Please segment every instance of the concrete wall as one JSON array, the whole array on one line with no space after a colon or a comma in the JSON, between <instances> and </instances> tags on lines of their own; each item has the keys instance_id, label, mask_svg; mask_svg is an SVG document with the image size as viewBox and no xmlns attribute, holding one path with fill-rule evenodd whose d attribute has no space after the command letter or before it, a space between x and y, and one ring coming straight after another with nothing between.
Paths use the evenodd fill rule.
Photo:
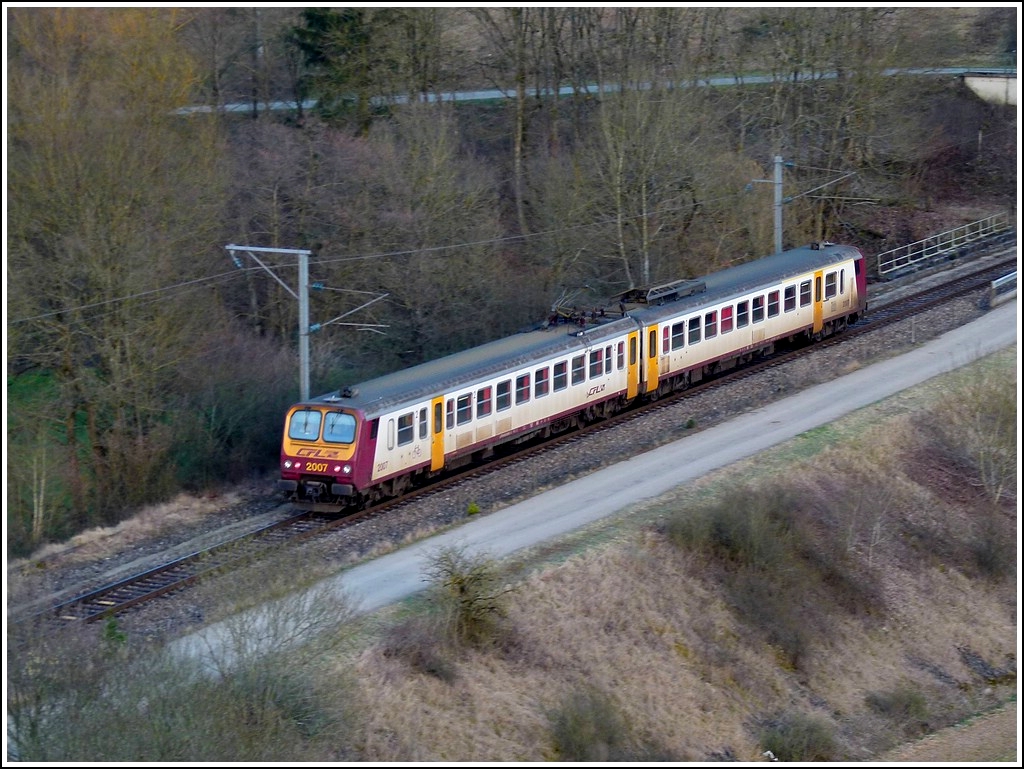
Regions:
<instances>
[{"instance_id":1,"label":"concrete wall","mask_svg":"<svg viewBox=\"0 0 1024 769\"><path fill-rule=\"evenodd\" d=\"M964 74L964 80L966 85L975 93L984 100L995 103L1017 105L1017 86L1016 75L986 75Z\"/></svg>"}]
</instances>

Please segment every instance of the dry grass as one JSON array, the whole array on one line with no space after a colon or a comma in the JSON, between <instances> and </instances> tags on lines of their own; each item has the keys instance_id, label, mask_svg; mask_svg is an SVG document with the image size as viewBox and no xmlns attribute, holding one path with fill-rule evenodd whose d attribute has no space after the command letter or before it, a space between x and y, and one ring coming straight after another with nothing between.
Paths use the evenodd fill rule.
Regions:
<instances>
[{"instance_id":1,"label":"dry grass","mask_svg":"<svg viewBox=\"0 0 1024 769\"><path fill-rule=\"evenodd\" d=\"M537 568L513 595L508 620L517 630L515 643L491 651L464 650L451 657L448 681L417 671L371 646L359 657L356 670L365 696L365 760L558 761L555 713L595 692L629 730L628 757L658 756L657 760L763 760L764 740L772 726L790 728L789 739L820 738L838 760L864 760L917 734L949 726L1012 696L1014 674L994 686L970 661L973 655L992 670L1015 671L1016 585L1013 573L980 580L967 547L974 507L935 493L919 482L912 447L922 438L911 415L943 394L946 381L856 415L820 434L798 438L772 458L759 457L677 492L624 518L619 539L555 565ZM801 545L776 566L784 572L800 563L817 581L799 586L793 616L810 628L798 666L772 640L769 630L737 612L738 596L730 592L729 569L703 554L671 545L657 522L721 499L720 493L748 483L753 488L772 476L797 500L794 516L816 556ZM1004 368L1015 365L1010 353L1001 359ZM782 579L780 589L797 589Z\"/></svg>"}]
</instances>

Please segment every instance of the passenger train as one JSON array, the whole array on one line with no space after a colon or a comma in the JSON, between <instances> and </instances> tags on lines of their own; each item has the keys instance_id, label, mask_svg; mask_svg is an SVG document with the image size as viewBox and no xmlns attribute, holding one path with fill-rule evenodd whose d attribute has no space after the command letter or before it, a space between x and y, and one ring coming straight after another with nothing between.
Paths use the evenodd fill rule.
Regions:
<instances>
[{"instance_id":1,"label":"passenger train","mask_svg":"<svg viewBox=\"0 0 1024 769\"><path fill-rule=\"evenodd\" d=\"M865 259L859 249L825 242L785 251L707 275L623 294L615 308L583 314L556 313L539 327L295 404L286 412L278 487L297 505L339 510L397 496L444 471L488 458L501 447L559 433L621 411L638 399L654 399L772 352L779 342L816 341L840 331L858 320L867 309L867 280Z\"/></svg>"}]
</instances>

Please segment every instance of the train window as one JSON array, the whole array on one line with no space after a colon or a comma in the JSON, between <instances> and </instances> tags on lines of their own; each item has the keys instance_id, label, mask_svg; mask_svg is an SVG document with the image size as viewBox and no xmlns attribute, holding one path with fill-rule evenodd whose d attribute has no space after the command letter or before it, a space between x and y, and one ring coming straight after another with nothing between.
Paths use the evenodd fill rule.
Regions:
<instances>
[{"instance_id":1,"label":"train window","mask_svg":"<svg viewBox=\"0 0 1024 769\"><path fill-rule=\"evenodd\" d=\"M649 333L648 357L652 359L656 357L657 353L657 333L656 329L651 329Z\"/></svg>"},{"instance_id":2,"label":"train window","mask_svg":"<svg viewBox=\"0 0 1024 769\"><path fill-rule=\"evenodd\" d=\"M517 404L524 403L530 400L530 374L526 374L516 377L516 396L515 401Z\"/></svg>"},{"instance_id":3,"label":"train window","mask_svg":"<svg viewBox=\"0 0 1024 769\"><path fill-rule=\"evenodd\" d=\"M815 276L815 302L822 302L822 282L820 276Z\"/></svg>"},{"instance_id":4,"label":"train window","mask_svg":"<svg viewBox=\"0 0 1024 769\"><path fill-rule=\"evenodd\" d=\"M721 333L725 334L731 331L733 327L733 308L731 305L721 308Z\"/></svg>"},{"instance_id":5,"label":"train window","mask_svg":"<svg viewBox=\"0 0 1024 769\"><path fill-rule=\"evenodd\" d=\"M630 344L630 365L636 365L638 361L638 341L636 336L631 336L629 340Z\"/></svg>"},{"instance_id":6,"label":"train window","mask_svg":"<svg viewBox=\"0 0 1024 769\"><path fill-rule=\"evenodd\" d=\"M611 373L613 364L612 363L612 346L608 345L605 349L605 369L606 373Z\"/></svg>"},{"instance_id":7,"label":"train window","mask_svg":"<svg viewBox=\"0 0 1024 769\"><path fill-rule=\"evenodd\" d=\"M752 304L752 322L756 323L764 320L764 296L753 297Z\"/></svg>"},{"instance_id":8,"label":"train window","mask_svg":"<svg viewBox=\"0 0 1024 769\"><path fill-rule=\"evenodd\" d=\"M585 363L585 356L581 355L573 358L572 361L572 369L571 380L573 385L579 384L585 380L585 374L586 370Z\"/></svg>"},{"instance_id":9,"label":"train window","mask_svg":"<svg viewBox=\"0 0 1024 769\"><path fill-rule=\"evenodd\" d=\"M736 328L742 328L748 325L749 321L749 300L744 300L736 304Z\"/></svg>"},{"instance_id":10,"label":"train window","mask_svg":"<svg viewBox=\"0 0 1024 769\"><path fill-rule=\"evenodd\" d=\"M496 409L499 411L507 409L511 407L511 380L506 380L497 384L496 401Z\"/></svg>"},{"instance_id":11,"label":"train window","mask_svg":"<svg viewBox=\"0 0 1024 769\"><path fill-rule=\"evenodd\" d=\"M825 279L825 299L833 298L837 292L837 272L831 272L826 274Z\"/></svg>"},{"instance_id":12,"label":"train window","mask_svg":"<svg viewBox=\"0 0 1024 769\"><path fill-rule=\"evenodd\" d=\"M472 393L459 396L457 400L456 417L456 421L458 425L466 424L472 420Z\"/></svg>"},{"instance_id":13,"label":"train window","mask_svg":"<svg viewBox=\"0 0 1024 769\"><path fill-rule=\"evenodd\" d=\"M663 329L662 340L662 354L667 355L670 350L670 337L671 331L670 327L666 325Z\"/></svg>"},{"instance_id":14,"label":"train window","mask_svg":"<svg viewBox=\"0 0 1024 769\"><path fill-rule=\"evenodd\" d=\"M679 349L684 346L685 336L685 322L680 322L672 325L671 332L672 341L671 346L673 350Z\"/></svg>"},{"instance_id":15,"label":"train window","mask_svg":"<svg viewBox=\"0 0 1024 769\"><path fill-rule=\"evenodd\" d=\"M491 408L492 404L491 399L491 387L485 387L477 390L477 414L478 418L491 414Z\"/></svg>"},{"instance_id":16,"label":"train window","mask_svg":"<svg viewBox=\"0 0 1024 769\"><path fill-rule=\"evenodd\" d=\"M426 438L428 434L428 426L427 424L428 420L427 418L428 412L425 407L420 410L419 427L419 439L422 440Z\"/></svg>"},{"instance_id":17,"label":"train window","mask_svg":"<svg viewBox=\"0 0 1024 769\"><path fill-rule=\"evenodd\" d=\"M590 356L590 363L589 370L591 379L596 378L601 376L603 372L603 350L599 349L591 351Z\"/></svg>"},{"instance_id":18,"label":"train window","mask_svg":"<svg viewBox=\"0 0 1024 769\"><path fill-rule=\"evenodd\" d=\"M839 293L841 294L845 293L845 269L839 271Z\"/></svg>"},{"instance_id":19,"label":"train window","mask_svg":"<svg viewBox=\"0 0 1024 769\"><path fill-rule=\"evenodd\" d=\"M811 303L811 280L801 282L800 287L800 306L805 307Z\"/></svg>"},{"instance_id":20,"label":"train window","mask_svg":"<svg viewBox=\"0 0 1024 769\"><path fill-rule=\"evenodd\" d=\"M320 411L309 409L304 409L294 412L289 423L288 435L290 439L310 441L318 439L322 416Z\"/></svg>"},{"instance_id":21,"label":"train window","mask_svg":"<svg viewBox=\"0 0 1024 769\"><path fill-rule=\"evenodd\" d=\"M555 364L554 365L554 390L559 391L565 389L567 386L567 364L564 360Z\"/></svg>"},{"instance_id":22,"label":"train window","mask_svg":"<svg viewBox=\"0 0 1024 769\"><path fill-rule=\"evenodd\" d=\"M387 448L392 451L395 447L395 419L389 419L387 425Z\"/></svg>"},{"instance_id":23,"label":"train window","mask_svg":"<svg viewBox=\"0 0 1024 769\"><path fill-rule=\"evenodd\" d=\"M534 395L539 398L547 394L549 390L549 369L546 367L536 371L535 374Z\"/></svg>"},{"instance_id":24,"label":"train window","mask_svg":"<svg viewBox=\"0 0 1024 769\"><path fill-rule=\"evenodd\" d=\"M795 310L797 305L796 289L796 285L791 285L784 288L784 308L786 312L789 312Z\"/></svg>"},{"instance_id":25,"label":"train window","mask_svg":"<svg viewBox=\"0 0 1024 769\"><path fill-rule=\"evenodd\" d=\"M446 426L450 431L454 426L454 402L452 399L448 399L446 403Z\"/></svg>"},{"instance_id":26,"label":"train window","mask_svg":"<svg viewBox=\"0 0 1024 769\"><path fill-rule=\"evenodd\" d=\"M701 321L699 316L688 319L688 344L692 345L700 342L701 338Z\"/></svg>"},{"instance_id":27,"label":"train window","mask_svg":"<svg viewBox=\"0 0 1024 769\"><path fill-rule=\"evenodd\" d=\"M705 326L704 333L704 338L709 339L715 337L717 334L717 311L712 311L705 314L705 318L704 322Z\"/></svg>"},{"instance_id":28,"label":"train window","mask_svg":"<svg viewBox=\"0 0 1024 769\"><path fill-rule=\"evenodd\" d=\"M773 291L768 293L767 312L767 317L771 318L777 316L779 313L779 291Z\"/></svg>"},{"instance_id":29,"label":"train window","mask_svg":"<svg viewBox=\"0 0 1024 769\"><path fill-rule=\"evenodd\" d=\"M617 367L621 372L625 367L625 343L621 341L617 344Z\"/></svg>"},{"instance_id":30,"label":"train window","mask_svg":"<svg viewBox=\"0 0 1024 769\"><path fill-rule=\"evenodd\" d=\"M409 412L398 417L398 445L401 446L413 442L415 436L414 431L414 412Z\"/></svg>"},{"instance_id":31,"label":"train window","mask_svg":"<svg viewBox=\"0 0 1024 769\"><path fill-rule=\"evenodd\" d=\"M434 404L434 433L438 434L442 432L442 405L440 401Z\"/></svg>"},{"instance_id":32,"label":"train window","mask_svg":"<svg viewBox=\"0 0 1024 769\"><path fill-rule=\"evenodd\" d=\"M370 440L376 440L378 436L379 426L379 418L375 418L371 423L370 432Z\"/></svg>"},{"instance_id":33,"label":"train window","mask_svg":"<svg viewBox=\"0 0 1024 769\"><path fill-rule=\"evenodd\" d=\"M355 417L350 414L342 412L328 412L325 417L323 438L326 442L351 444L354 440L356 423Z\"/></svg>"}]
</instances>

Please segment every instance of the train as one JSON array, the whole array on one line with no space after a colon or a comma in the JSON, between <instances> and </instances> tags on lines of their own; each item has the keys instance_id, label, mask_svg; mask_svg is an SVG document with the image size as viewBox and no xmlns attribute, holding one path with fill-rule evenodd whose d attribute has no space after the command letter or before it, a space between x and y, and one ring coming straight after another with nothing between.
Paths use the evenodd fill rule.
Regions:
<instances>
[{"instance_id":1,"label":"train","mask_svg":"<svg viewBox=\"0 0 1024 769\"><path fill-rule=\"evenodd\" d=\"M285 416L277 487L290 502L312 509L341 510L400 496L443 473L490 458L497 452L531 440L546 438L619 413L641 399L654 400L773 352L780 343L812 343L840 332L860 319L867 310L867 267L863 254L853 246L816 242L729 267L697 279L685 279L622 293L606 307L585 311L555 307L549 317L528 330L291 405Z\"/></svg>"}]
</instances>

